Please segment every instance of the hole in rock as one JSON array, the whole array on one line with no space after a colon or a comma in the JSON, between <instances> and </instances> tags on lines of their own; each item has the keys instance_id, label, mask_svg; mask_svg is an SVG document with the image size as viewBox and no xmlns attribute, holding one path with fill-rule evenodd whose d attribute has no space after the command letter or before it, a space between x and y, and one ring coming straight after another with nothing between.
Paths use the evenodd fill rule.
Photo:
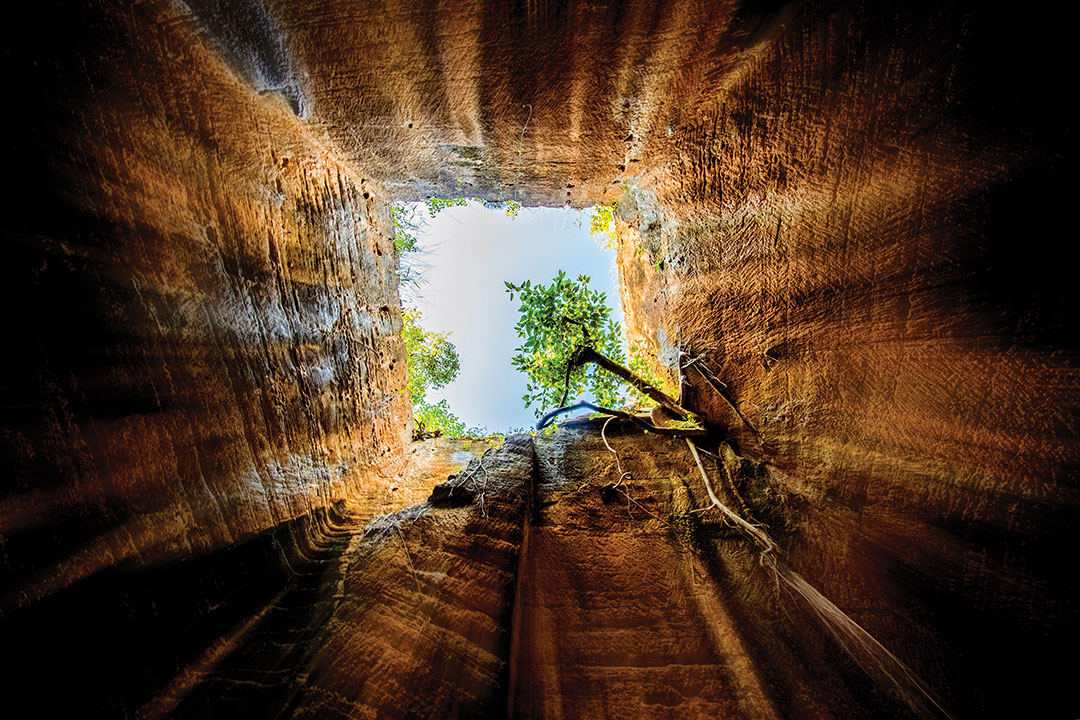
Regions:
<instances>
[{"instance_id":1,"label":"hole in rock","mask_svg":"<svg viewBox=\"0 0 1080 720\"><path fill-rule=\"evenodd\" d=\"M524 397L529 393L530 380L511 361L524 342L515 328L520 319L521 293L511 291L507 284L551 285L561 271L566 281L581 287L583 277L591 294L599 293L617 327L620 347L625 354L622 326L623 316L618 289L613 236L593 222L597 208L522 207L515 203L489 203L477 200L447 200L435 198L424 202L399 203L394 206L395 242L400 257L401 293L407 335L412 324L423 333L421 343L430 350L436 337L447 339L456 349L460 365L454 379L440 387L425 387L422 403L432 406L443 403L471 436L530 429L536 421L538 401L527 407ZM413 406L418 419L425 422L423 407ZM593 393L581 393L581 399L595 400ZM409 355L413 366L418 364L413 352Z\"/></svg>"}]
</instances>

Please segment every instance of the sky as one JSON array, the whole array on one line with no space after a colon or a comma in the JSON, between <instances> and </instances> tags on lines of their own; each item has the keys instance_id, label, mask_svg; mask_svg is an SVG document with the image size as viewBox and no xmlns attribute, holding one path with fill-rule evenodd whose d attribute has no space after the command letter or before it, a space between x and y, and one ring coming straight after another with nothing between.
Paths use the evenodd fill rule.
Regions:
<instances>
[{"instance_id":1,"label":"sky","mask_svg":"<svg viewBox=\"0 0 1080 720\"><path fill-rule=\"evenodd\" d=\"M524 408L525 376L511 366L510 360L521 341L514 329L518 319L518 297L511 302L503 281L549 284L560 269L573 279L582 274L590 277L590 288L605 292L614 319L621 325L623 318L615 277L615 251L603 248L588 234L590 212L561 208L521 208L515 219L508 218L503 210L485 208L472 201L466 206L449 207L431 219L422 204L417 207L415 216L426 221L417 234L422 249L423 283L415 294L402 291L406 305L418 308L422 312L421 327L432 332L449 332L461 358L459 378L442 389L427 391L429 403L446 398L452 411L469 427L487 427L491 432L530 427L536 422L534 408Z\"/></svg>"}]
</instances>

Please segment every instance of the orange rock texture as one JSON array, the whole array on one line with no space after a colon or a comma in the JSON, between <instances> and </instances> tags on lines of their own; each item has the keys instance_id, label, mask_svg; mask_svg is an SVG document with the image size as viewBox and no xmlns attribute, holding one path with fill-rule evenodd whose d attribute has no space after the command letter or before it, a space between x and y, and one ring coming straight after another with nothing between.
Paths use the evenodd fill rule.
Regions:
<instances>
[{"instance_id":1,"label":"orange rock texture","mask_svg":"<svg viewBox=\"0 0 1080 720\"><path fill-rule=\"evenodd\" d=\"M4 384L3 595L6 648L25 647L11 686L34 687L47 671L69 677L70 690L40 695L41 716L79 716L86 707L110 716L131 713L153 692L200 660L211 645L239 628L335 544L333 509L377 490L376 465L399 453L408 435L404 353L388 207L371 181L328 148L279 96L255 93L195 30L191 14L167 3L122 8L108 4L68 9L60 18L26 18L26 44L12 72L22 73L12 157L20 177L12 192L3 257L15 276L3 289L11 346Z\"/></svg>"},{"instance_id":2,"label":"orange rock texture","mask_svg":"<svg viewBox=\"0 0 1080 720\"><path fill-rule=\"evenodd\" d=\"M368 520L422 498L467 458L413 458L389 202L437 194L581 207L618 200L620 289L630 336L669 364L684 352L687 400L705 416L731 475L723 500L767 525L783 560L910 667L957 717L1069 717L1076 714L1078 556L1076 284L1066 254L1076 132L1061 105L1072 44L1062 20L1033 9L971 3L573 1L372 3L359 0L264 0L115 3L89 1L58 9L26 4L9 11L4 46L9 82L3 300L8 347L0 444L0 642L15 666L4 674L5 715L129 717L909 717L913 711L872 668L861 667L735 531L709 510L685 444L611 425L608 436L633 478L622 484L596 424L576 424L549 438L510 440L403 514Z\"/></svg>"}]
</instances>

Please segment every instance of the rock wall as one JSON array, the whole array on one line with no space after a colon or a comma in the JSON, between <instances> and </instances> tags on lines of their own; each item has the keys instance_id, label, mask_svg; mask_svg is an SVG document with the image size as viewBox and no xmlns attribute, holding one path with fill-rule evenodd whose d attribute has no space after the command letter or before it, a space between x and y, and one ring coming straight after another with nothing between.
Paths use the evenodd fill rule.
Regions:
<instances>
[{"instance_id":1,"label":"rock wall","mask_svg":"<svg viewBox=\"0 0 1080 720\"><path fill-rule=\"evenodd\" d=\"M764 557L709 504L706 486L684 440L643 433L630 423L580 420L547 437L515 436L436 487L426 502L378 520L353 539L319 598L326 610L321 633L307 643L307 653L273 675L252 651L231 656L249 664L217 673L213 705L202 689L174 711L177 717L202 717L211 710L260 707L264 716L419 718L511 717L540 718L633 716L643 718L904 718L916 716L891 682L876 682L853 658L873 667L865 655L845 655L810 605L776 576L772 556ZM760 467L753 463L732 466L730 483L719 459L704 455L712 489L730 507L737 508ZM943 677L923 678L931 692Z\"/></svg>"},{"instance_id":2,"label":"rock wall","mask_svg":"<svg viewBox=\"0 0 1080 720\"><path fill-rule=\"evenodd\" d=\"M371 524L350 550L340 601L311 662L306 682L298 690L294 716L312 718L396 717L500 717L505 711L515 588L532 487L533 447L529 436L514 436L435 488L428 501Z\"/></svg>"},{"instance_id":3,"label":"rock wall","mask_svg":"<svg viewBox=\"0 0 1080 720\"><path fill-rule=\"evenodd\" d=\"M429 496L434 486L444 481L447 477L466 469L472 460L482 457L488 450L501 444L501 437L483 438L459 438L438 437L419 441L414 441L390 462L381 462L377 467L376 479L371 490L351 499L347 506L350 517L357 523L365 524L379 515L391 514L404 508L423 503Z\"/></svg>"},{"instance_id":4,"label":"rock wall","mask_svg":"<svg viewBox=\"0 0 1080 720\"><path fill-rule=\"evenodd\" d=\"M726 384L726 401L691 369L692 395L714 426L767 467L751 493L812 581L900 654L957 691L956 706L975 714L1025 712L1015 682L1060 705L1065 669L1075 664L1076 635L1062 632L1060 619L1076 615L1077 584L1069 565L1077 550L1076 299L1071 268L1060 261L1075 144L1070 120L1055 107L1057 68L1067 67L1069 40L1053 17L975 3L627 3L421 4L377 13L366 3L340 2L327 6L291 5L279 13L294 56L308 69L312 118L345 154L367 164L397 195L460 194L579 206L620 199L623 300L632 336L657 351L679 345ZM346 37L341 28L360 15L365 28Z\"/></svg>"},{"instance_id":5,"label":"rock wall","mask_svg":"<svg viewBox=\"0 0 1080 720\"><path fill-rule=\"evenodd\" d=\"M105 2L68 8L56 19L51 8L18 8L7 28L6 56L15 84L7 158L11 178L2 255L11 276L2 289L9 362L3 375L3 487L0 507L2 645L15 661L4 685L32 697L37 716L129 715L164 685L205 664L301 576L322 566L335 546L342 507L376 488L375 465L399 452L408 435L396 269L386 204L356 166L342 163L277 94L258 94L225 64L201 33L201 21L178 4L150 3L127 7ZM65 677L63 692L51 688L56 676Z\"/></svg>"},{"instance_id":6,"label":"rock wall","mask_svg":"<svg viewBox=\"0 0 1080 720\"><path fill-rule=\"evenodd\" d=\"M745 50L749 33L763 23L754 4L744 12L735 2L549 2L493 3L476 0L452 3L428 2L387 5L355 0L271 3L292 57L305 70L304 93L311 119L344 153L371 170L396 198L467 196L518 200L527 205L588 205L620 196L620 182L662 167L675 158L676 136L685 141L698 105L715 94L723 77Z\"/></svg>"},{"instance_id":7,"label":"rock wall","mask_svg":"<svg viewBox=\"0 0 1080 720\"><path fill-rule=\"evenodd\" d=\"M691 403L768 468L752 489L757 513L775 529L797 566L889 648L941 682L961 716L1023 714L1033 701L1047 714L1067 714L1071 701L1060 694L1067 667L1076 663L1075 634L1059 624L1076 613L1077 580L1068 567L1079 546L1076 515L1075 285L1056 260L1063 230L1059 217L1034 210L1063 204L1072 144L1050 113L1034 112L1050 89L1037 67L1054 66L1059 40L1040 21L982 9L971 11L849 7L822 15L808 7L781 32L759 43L679 142L679 160L629 187L621 205L620 267L631 334L659 351L663 343L678 344L719 378L742 418L695 368L688 369ZM998 55L995 44L1005 37L1019 37L1007 62Z\"/></svg>"},{"instance_id":8,"label":"rock wall","mask_svg":"<svg viewBox=\"0 0 1080 720\"><path fill-rule=\"evenodd\" d=\"M1070 120L1057 107L1070 42L1065 23L1049 15L976 3L652 2L413 3L201 1L12 8L4 33L12 84L4 254L5 336L13 340L2 382L4 485L0 496L1 640L21 661L4 682L37 701L39 714L152 715L235 707L266 715L330 700L340 680L357 715L382 702L313 653L324 640L348 655L356 638L322 636L400 626L409 600L384 597L389 625L379 624L378 576L353 563L361 519L381 510L390 485L406 476L407 409L387 200L458 194L554 205L620 201L620 269L630 334L657 351L678 345L723 382L723 398L691 367L689 397L742 456L739 489L749 512L768 524L790 564L948 698L958 716L1074 714L1069 672L1076 666L1077 440L1075 284L1063 255L1075 144ZM620 534L621 504L564 498L543 483L535 544L567 554L556 568L525 542L521 566L565 585L577 611L538 584L519 583L515 634L531 639L470 668L471 708L499 705L490 679L505 671L508 707L524 715L611 711L610 685L658 715L701 712L798 716L902 714L807 617L778 615L751 557L723 550L721 528L694 530L698 561L682 552L685 536L652 518ZM638 670L661 656L630 647L608 656L590 635L634 640L586 575L619 548L648 558L638 586L625 559L604 572L628 592L639 621L715 675L699 687L667 665L664 688ZM433 535L431 559L466 566L489 559L483 544L443 553ZM646 473L635 488L668 512L685 501ZM453 690L420 678L397 681L453 705ZM433 664L443 651L417 636L415 656ZM674 600L671 618L656 619L650 599ZM483 607L505 619L505 597L494 593ZM380 545L372 563L405 558ZM302 695L308 665L322 669ZM335 598L342 580L356 598ZM592 436L576 452L599 452Z\"/></svg>"}]
</instances>

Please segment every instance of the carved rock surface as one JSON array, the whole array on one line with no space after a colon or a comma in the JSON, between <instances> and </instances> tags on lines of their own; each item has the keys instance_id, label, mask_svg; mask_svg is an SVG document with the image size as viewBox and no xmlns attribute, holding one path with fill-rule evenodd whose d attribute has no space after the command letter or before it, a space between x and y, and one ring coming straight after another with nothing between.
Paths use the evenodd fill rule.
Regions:
<instances>
[{"instance_id":1,"label":"carved rock surface","mask_svg":"<svg viewBox=\"0 0 1080 720\"><path fill-rule=\"evenodd\" d=\"M283 600L227 659L171 711L176 717L201 717L214 712L253 712L266 716L366 718L419 717L608 717L632 706L634 717L665 718L904 718L912 715L889 683L877 684L845 655L803 599L782 588L769 563L708 504L706 490L684 440L642 434L636 426L614 422L601 433L602 420L571 424L550 437L516 436L435 488L429 501L374 521L322 572L307 598L318 630L296 633L291 657L270 649L277 618L288 620ZM705 458L714 491L732 508L742 503L738 488L753 482L754 463L735 467L728 483L719 460ZM932 689L941 677L924 678Z\"/></svg>"},{"instance_id":2,"label":"carved rock surface","mask_svg":"<svg viewBox=\"0 0 1080 720\"><path fill-rule=\"evenodd\" d=\"M536 499L508 630L505 576L517 556L512 504L485 520L477 487L402 528L419 573L468 568L489 624L458 646L472 592L413 583L398 532L361 538L365 519L395 507L388 490L403 480L418 497L440 478L409 479L407 398L388 201L440 194L579 206L619 199L622 299L631 336L656 352L681 347L718 377L727 401L690 368L689 399L740 452L735 483L748 509L769 527L789 563L935 688L960 717L1073 716L1078 604L1077 287L1066 254L1076 152L1072 118L1060 110L1063 70L1073 65L1068 23L1046 12L974 2L490 2L373 4L364 0L116 3L90 0L57 8L21 3L7 14L4 55L9 71L2 292L7 346L0 445L0 644L13 660L4 693L44 716L260 715L387 710L389 699L357 679L378 651L395 662L387 686L414 689L447 714L508 708L523 715L624 714L873 718L907 712L849 662L807 613L781 596L741 542L704 513L686 534L679 524L704 498L659 478L688 459L666 441L614 442L639 469L629 491L661 519L640 511L594 472L607 456L591 433L566 446L538 444ZM450 647L461 675L405 677L408 660L362 642L390 627L407 632L409 656L434 673ZM417 612L432 617L439 643L409 622ZM637 647L643 628L656 629L657 647Z\"/></svg>"},{"instance_id":3,"label":"carved rock surface","mask_svg":"<svg viewBox=\"0 0 1080 720\"><path fill-rule=\"evenodd\" d=\"M316 649L294 716L309 718L376 718L397 717L460 718L501 716L505 710L515 584L532 479L532 444L529 436L516 436L434 490L432 501L377 520L350 546L336 608ZM447 507L433 502L452 493L448 489L467 490L472 501Z\"/></svg>"},{"instance_id":4,"label":"carved rock surface","mask_svg":"<svg viewBox=\"0 0 1080 720\"><path fill-rule=\"evenodd\" d=\"M709 505L707 492L684 439L642 434L635 425L611 423L602 439L601 420L562 429L551 438L537 438L535 500L521 562L515 617L511 716L541 718L612 717L632 707L635 718L871 718L912 716L891 688L877 686L845 656L802 600L785 590L750 542ZM717 461L704 457L714 490L731 509L740 506ZM741 485L753 479L736 468L733 478Z\"/></svg>"},{"instance_id":5,"label":"carved rock surface","mask_svg":"<svg viewBox=\"0 0 1080 720\"><path fill-rule=\"evenodd\" d=\"M176 693L217 660L277 599L347 544L338 534L345 503L375 487L377 465L398 453L409 432L396 271L386 203L358 168L343 163L276 95L259 95L236 77L178 4L79 4L58 13L44 7L16 11L5 50L16 82L7 159L13 171L2 254L11 277L2 287L8 353L3 382L3 496L0 500L0 643L14 659L3 684L34 699L28 708L39 716L132 715L167 685ZM311 622L302 609L294 613L297 633ZM64 691L50 687L64 676Z\"/></svg>"}]
</instances>

